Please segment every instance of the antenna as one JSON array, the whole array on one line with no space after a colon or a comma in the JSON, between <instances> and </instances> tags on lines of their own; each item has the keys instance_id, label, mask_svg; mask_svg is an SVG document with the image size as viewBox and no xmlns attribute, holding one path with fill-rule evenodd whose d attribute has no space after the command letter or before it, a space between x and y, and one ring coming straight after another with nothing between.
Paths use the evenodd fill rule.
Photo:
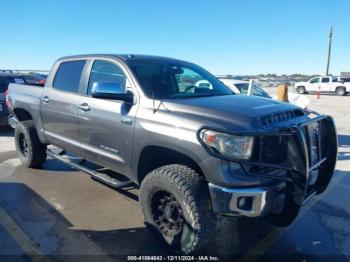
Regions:
<instances>
[{"instance_id":1,"label":"antenna","mask_svg":"<svg viewBox=\"0 0 350 262\"><path fill-rule=\"evenodd\" d=\"M330 31L329 38L329 42L328 55L327 60L326 75L327 77L329 74L329 68L330 60L331 52L332 40L333 30L333 26L331 26Z\"/></svg>"}]
</instances>

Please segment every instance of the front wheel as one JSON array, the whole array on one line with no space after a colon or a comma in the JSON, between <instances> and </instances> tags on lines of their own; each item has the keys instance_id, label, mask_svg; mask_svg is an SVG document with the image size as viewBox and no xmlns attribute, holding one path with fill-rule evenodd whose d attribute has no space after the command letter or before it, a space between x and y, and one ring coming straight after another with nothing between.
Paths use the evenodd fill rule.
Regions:
<instances>
[{"instance_id":1,"label":"front wheel","mask_svg":"<svg viewBox=\"0 0 350 262\"><path fill-rule=\"evenodd\" d=\"M46 145L42 144L39 139L34 125L33 121L24 121L20 122L16 125L15 134L15 144L17 153L22 163L27 167L33 168L38 167L45 162L47 157L46 150L47 149Z\"/></svg>"},{"instance_id":2,"label":"front wheel","mask_svg":"<svg viewBox=\"0 0 350 262\"><path fill-rule=\"evenodd\" d=\"M182 165L169 165L158 168L147 175L141 185L140 194L140 204L144 217L146 226L173 252L188 254L200 250L208 241L213 234L216 223L216 218L212 211L207 183L203 179L203 178L192 169Z\"/></svg>"}]
</instances>

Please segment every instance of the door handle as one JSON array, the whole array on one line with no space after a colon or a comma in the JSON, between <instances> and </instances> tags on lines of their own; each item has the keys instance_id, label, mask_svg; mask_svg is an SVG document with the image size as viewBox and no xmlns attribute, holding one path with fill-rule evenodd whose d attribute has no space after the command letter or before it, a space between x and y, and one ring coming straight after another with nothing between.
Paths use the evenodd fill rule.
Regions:
<instances>
[{"instance_id":1,"label":"door handle","mask_svg":"<svg viewBox=\"0 0 350 262\"><path fill-rule=\"evenodd\" d=\"M41 98L41 99L43 103L49 103L50 101L50 100L48 96L45 96Z\"/></svg>"},{"instance_id":2,"label":"door handle","mask_svg":"<svg viewBox=\"0 0 350 262\"><path fill-rule=\"evenodd\" d=\"M91 108L90 107L87 103L84 103L80 105L79 108L81 110L85 112L90 111Z\"/></svg>"}]
</instances>

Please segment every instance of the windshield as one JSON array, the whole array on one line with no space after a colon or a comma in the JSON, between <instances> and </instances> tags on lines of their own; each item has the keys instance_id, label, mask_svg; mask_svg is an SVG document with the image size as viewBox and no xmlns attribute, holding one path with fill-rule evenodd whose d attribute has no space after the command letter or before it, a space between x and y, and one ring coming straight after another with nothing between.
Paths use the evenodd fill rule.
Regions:
<instances>
[{"instance_id":1,"label":"windshield","mask_svg":"<svg viewBox=\"0 0 350 262\"><path fill-rule=\"evenodd\" d=\"M132 70L140 84L146 96L155 98L156 99L166 99L189 98L209 96L232 95L232 92L224 85L212 75L200 67L190 63L173 61L130 61L129 64Z\"/></svg>"}]
</instances>

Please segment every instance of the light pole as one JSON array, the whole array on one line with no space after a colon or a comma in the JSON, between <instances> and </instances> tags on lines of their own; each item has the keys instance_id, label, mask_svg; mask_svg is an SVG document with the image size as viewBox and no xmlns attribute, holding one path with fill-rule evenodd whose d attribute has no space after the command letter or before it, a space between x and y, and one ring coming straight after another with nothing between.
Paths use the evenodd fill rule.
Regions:
<instances>
[{"instance_id":1,"label":"light pole","mask_svg":"<svg viewBox=\"0 0 350 262\"><path fill-rule=\"evenodd\" d=\"M326 72L326 76L330 75L329 74L329 66L330 62L331 50L332 40L332 36L333 32L332 31L333 27L331 26L329 37L329 45L328 52L327 63Z\"/></svg>"}]
</instances>

